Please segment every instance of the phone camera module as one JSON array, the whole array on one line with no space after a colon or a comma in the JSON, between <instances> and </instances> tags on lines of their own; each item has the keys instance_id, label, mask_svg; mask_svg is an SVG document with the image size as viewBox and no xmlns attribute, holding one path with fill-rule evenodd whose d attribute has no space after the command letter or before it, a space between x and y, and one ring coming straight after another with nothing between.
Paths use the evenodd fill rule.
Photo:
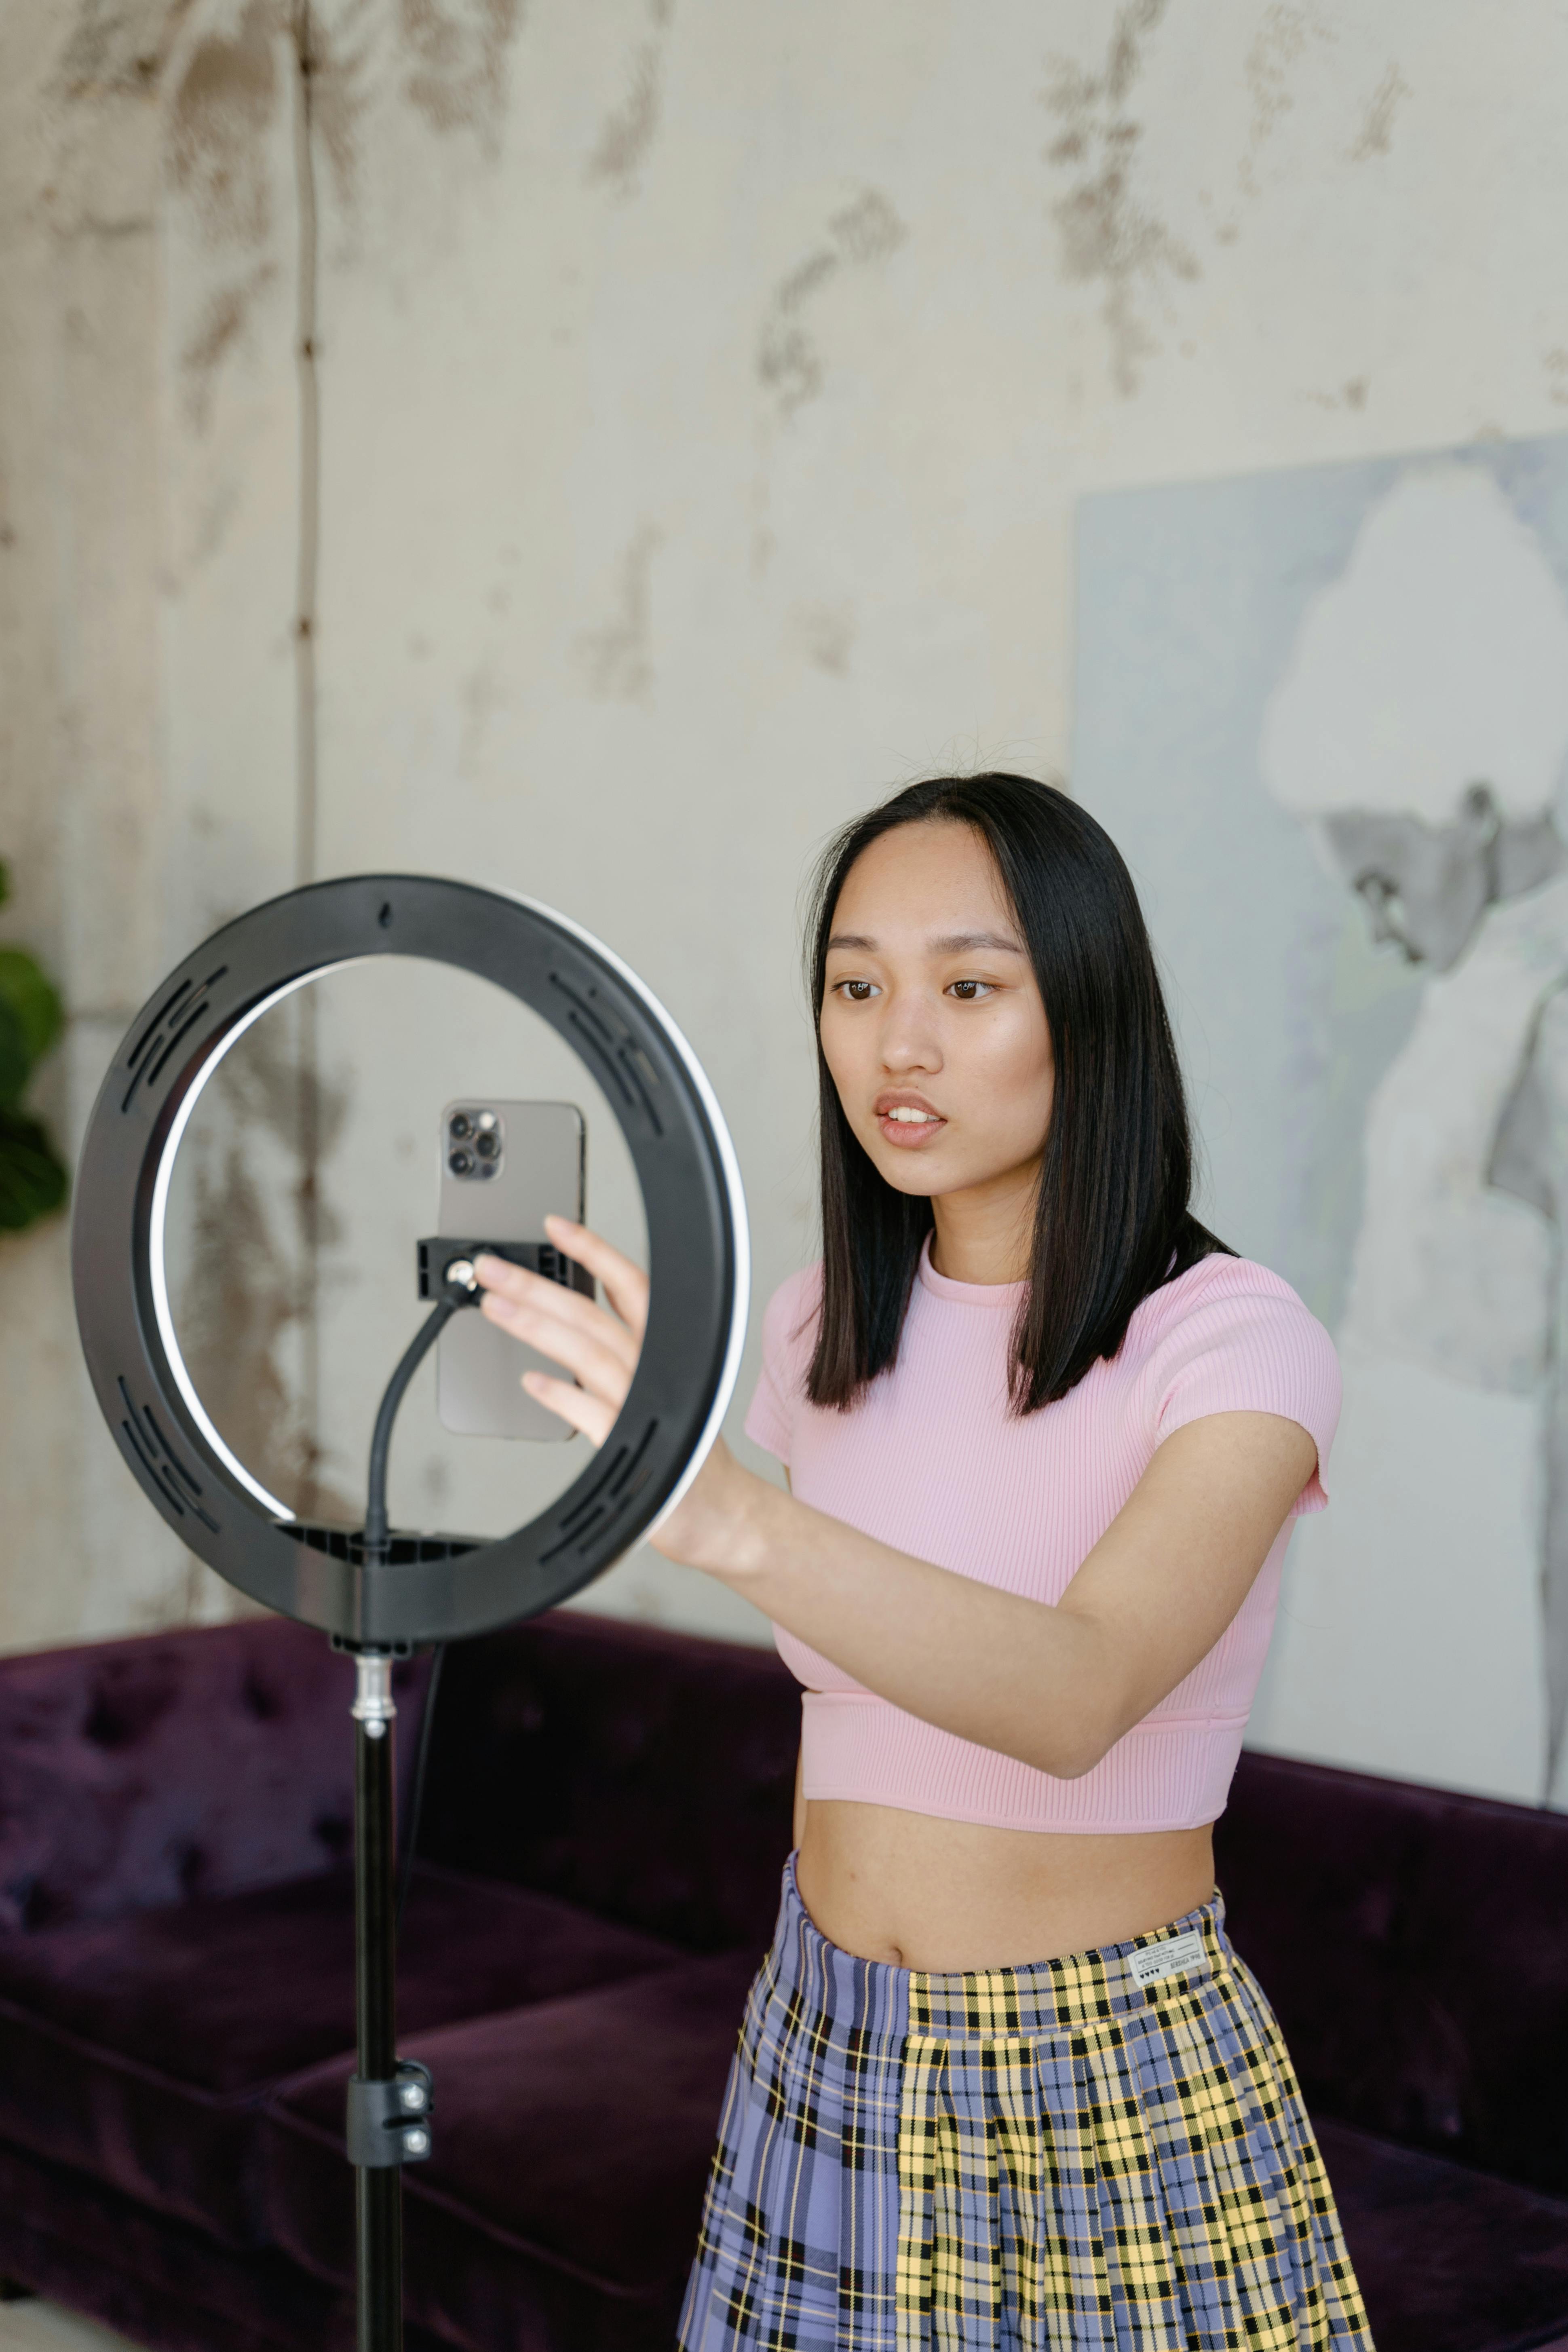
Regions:
<instances>
[{"instance_id":1,"label":"phone camera module","mask_svg":"<svg viewBox=\"0 0 1568 2352\"><path fill-rule=\"evenodd\" d=\"M468 1139L472 1132L472 1123L466 1112L458 1111L452 1116L448 1124L448 1132L454 1141L460 1142Z\"/></svg>"},{"instance_id":2,"label":"phone camera module","mask_svg":"<svg viewBox=\"0 0 1568 2352\"><path fill-rule=\"evenodd\" d=\"M476 1164L473 1154L464 1148L456 1148L449 1152L447 1164L450 1171L456 1177L467 1177L473 1174Z\"/></svg>"}]
</instances>

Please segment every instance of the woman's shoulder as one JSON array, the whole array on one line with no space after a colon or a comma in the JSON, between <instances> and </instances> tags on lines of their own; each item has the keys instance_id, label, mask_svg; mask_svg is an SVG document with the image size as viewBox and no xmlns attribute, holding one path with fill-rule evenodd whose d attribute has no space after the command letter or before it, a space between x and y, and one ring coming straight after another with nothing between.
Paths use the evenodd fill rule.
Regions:
<instances>
[{"instance_id":1,"label":"woman's shoulder","mask_svg":"<svg viewBox=\"0 0 1568 2352\"><path fill-rule=\"evenodd\" d=\"M1341 1409L1341 1377L1332 1339L1291 1286L1266 1265L1217 1253L1201 1260L1142 1301L1127 1332L1133 1394L1141 1398L1157 1443L1187 1423L1215 1412L1259 1410L1295 1420L1312 1435L1319 1448L1319 1466L1295 1507L1300 1510L1320 1509L1326 1499L1323 1478Z\"/></svg>"},{"instance_id":2,"label":"woman's shoulder","mask_svg":"<svg viewBox=\"0 0 1568 2352\"><path fill-rule=\"evenodd\" d=\"M1287 1314L1313 1318L1293 1286L1266 1265L1226 1252L1213 1252L1147 1296L1136 1312L1154 1328L1164 1330L1194 1314L1235 1301L1248 1300L1279 1307Z\"/></svg>"},{"instance_id":3,"label":"woman's shoulder","mask_svg":"<svg viewBox=\"0 0 1568 2352\"><path fill-rule=\"evenodd\" d=\"M1128 1371L1181 1361L1195 1352L1230 1351L1248 1358L1280 1357L1320 1367L1335 1362L1333 1344L1327 1331L1289 1282L1261 1264L1221 1252L1204 1257L1143 1298L1130 1322L1120 1360Z\"/></svg>"}]
</instances>

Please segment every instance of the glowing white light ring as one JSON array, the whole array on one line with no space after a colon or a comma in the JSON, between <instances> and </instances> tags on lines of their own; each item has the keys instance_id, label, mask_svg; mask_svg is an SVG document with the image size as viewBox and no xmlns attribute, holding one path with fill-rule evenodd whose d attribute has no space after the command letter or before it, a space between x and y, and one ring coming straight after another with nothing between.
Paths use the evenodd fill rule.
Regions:
<instances>
[{"instance_id":1,"label":"glowing white light ring","mask_svg":"<svg viewBox=\"0 0 1568 2352\"><path fill-rule=\"evenodd\" d=\"M506 897L564 931L598 958L644 1003L680 1058L709 1121L722 1174L734 1251L733 1300L725 1352L709 1415L685 1469L652 1527L661 1525L689 1490L719 1433L737 1383L749 1313L751 1267L748 1215L737 1155L713 1089L695 1052L664 1006L630 967L580 924L520 892L504 891ZM156 1171L150 1221L149 1258L155 1318L166 1359L188 1411L211 1448L237 1482L279 1521L292 1521L297 1516L254 1476L229 1448L205 1409L186 1366L176 1336L168 1289L165 1237L168 1200L176 1152L202 1093L231 1048L257 1020L300 987L374 957L349 957L324 963L273 990L239 1018L198 1069L171 1125Z\"/></svg>"},{"instance_id":2,"label":"glowing white light ring","mask_svg":"<svg viewBox=\"0 0 1568 2352\"><path fill-rule=\"evenodd\" d=\"M236 1480L279 1520L291 1521L297 1516L253 1476L229 1448L206 1412L186 1367L175 1332L167 1283L165 1233L168 1199L177 1150L202 1093L227 1054L252 1024L280 1001L329 972L371 958L344 958L290 980L270 992L237 1021L197 1071L174 1116L156 1171L150 1219L149 1256L154 1313L164 1353L186 1407L210 1446Z\"/></svg>"}]
</instances>

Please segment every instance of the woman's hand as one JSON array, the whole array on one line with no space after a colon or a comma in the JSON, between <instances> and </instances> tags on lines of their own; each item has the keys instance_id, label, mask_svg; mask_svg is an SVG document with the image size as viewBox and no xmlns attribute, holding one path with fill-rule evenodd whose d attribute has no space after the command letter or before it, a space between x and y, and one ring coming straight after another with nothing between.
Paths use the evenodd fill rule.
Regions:
<instances>
[{"instance_id":1,"label":"woman's hand","mask_svg":"<svg viewBox=\"0 0 1568 2352\"><path fill-rule=\"evenodd\" d=\"M550 1242L596 1276L609 1303L608 1310L574 1290L488 1254L475 1262L484 1293L480 1311L508 1332L576 1377L575 1381L534 1370L521 1374L521 1384L530 1394L599 1447L606 1439L629 1391L647 1324L649 1287L647 1275L605 1240L580 1224L554 1215L545 1221ZM747 1511L772 1489L742 1468L721 1439L715 1442L687 1495L647 1539L676 1561L700 1568L735 1568L748 1551Z\"/></svg>"},{"instance_id":2,"label":"woman's hand","mask_svg":"<svg viewBox=\"0 0 1568 2352\"><path fill-rule=\"evenodd\" d=\"M485 1294L480 1310L494 1323L575 1376L575 1382L534 1370L521 1375L524 1390L597 1446L604 1443L625 1401L637 1363L647 1316L648 1279L640 1268L589 1229L557 1215L545 1219L551 1244L595 1275L609 1303L609 1310L567 1286L489 1255L479 1255L475 1267Z\"/></svg>"}]
</instances>

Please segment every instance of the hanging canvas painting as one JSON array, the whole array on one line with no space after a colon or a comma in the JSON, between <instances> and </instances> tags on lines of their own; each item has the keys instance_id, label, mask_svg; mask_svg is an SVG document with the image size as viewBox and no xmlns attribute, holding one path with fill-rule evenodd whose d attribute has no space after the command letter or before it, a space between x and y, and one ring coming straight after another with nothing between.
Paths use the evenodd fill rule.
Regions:
<instances>
[{"instance_id":1,"label":"hanging canvas painting","mask_svg":"<svg viewBox=\"0 0 1568 2352\"><path fill-rule=\"evenodd\" d=\"M1252 1728L1256 1745L1533 1802L1568 1801L1568 438L1097 496L1079 511L1074 788L1121 844L1139 883L1168 979L1207 1165L1204 1216L1230 1244L1289 1278L1337 1338L1346 1385L1326 1514L1298 1527L1273 1654Z\"/></svg>"}]
</instances>

